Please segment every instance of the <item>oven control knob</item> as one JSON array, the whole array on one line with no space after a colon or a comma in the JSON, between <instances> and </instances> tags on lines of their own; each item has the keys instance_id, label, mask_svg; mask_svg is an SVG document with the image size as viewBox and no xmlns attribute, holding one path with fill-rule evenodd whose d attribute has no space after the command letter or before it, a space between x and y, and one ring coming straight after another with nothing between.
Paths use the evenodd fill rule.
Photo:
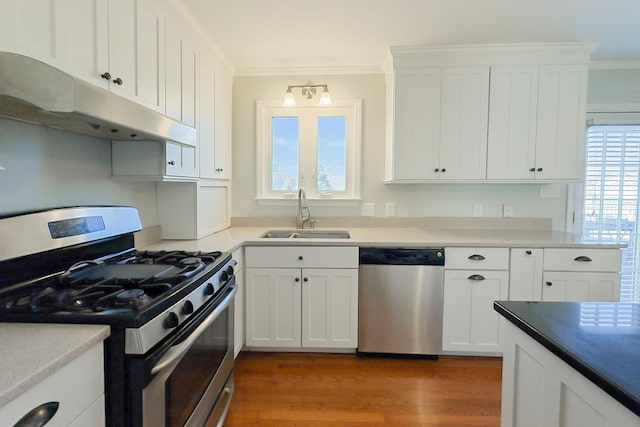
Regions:
<instances>
[{"instance_id":1,"label":"oven control knob","mask_svg":"<svg viewBox=\"0 0 640 427\"><path fill-rule=\"evenodd\" d=\"M183 304L182 311L182 313L186 315L191 314L194 312L194 307L192 302L188 300Z\"/></svg>"},{"instance_id":2,"label":"oven control knob","mask_svg":"<svg viewBox=\"0 0 640 427\"><path fill-rule=\"evenodd\" d=\"M234 274L234 270L233 266L228 266L226 269L227 274L230 276L232 276Z\"/></svg>"},{"instance_id":3,"label":"oven control knob","mask_svg":"<svg viewBox=\"0 0 640 427\"><path fill-rule=\"evenodd\" d=\"M165 319L164 324L165 328L168 329L172 329L178 326L179 322L178 316L173 312L170 312Z\"/></svg>"},{"instance_id":4,"label":"oven control knob","mask_svg":"<svg viewBox=\"0 0 640 427\"><path fill-rule=\"evenodd\" d=\"M204 294L209 296L214 294L215 290L215 289L212 283L207 283L207 284L204 289Z\"/></svg>"},{"instance_id":5,"label":"oven control knob","mask_svg":"<svg viewBox=\"0 0 640 427\"><path fill-rule=\"evenodd\" d=\"M222 283L226 282L229 278L229 276L227 272L226 271L222 271L220 274L220 282Z\"/></svg>"}]
</instances>

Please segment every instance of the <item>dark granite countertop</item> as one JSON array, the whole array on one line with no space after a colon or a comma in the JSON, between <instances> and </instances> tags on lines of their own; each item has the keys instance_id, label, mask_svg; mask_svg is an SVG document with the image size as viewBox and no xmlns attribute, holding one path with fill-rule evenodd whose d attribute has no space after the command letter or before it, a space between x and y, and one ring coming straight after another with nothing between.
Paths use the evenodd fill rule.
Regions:
<instances>
[{"instance_id":1,"label":"dark granite countertop","mask_svg":"<svg viewBox=\"0 0 640 427\"><path fill-rule=\"evenodd\" d=\"M592 302L538 302L496 301L493 308L515 325L637 415L640 416L640 304Z\"/></svg>"}]
</instances>

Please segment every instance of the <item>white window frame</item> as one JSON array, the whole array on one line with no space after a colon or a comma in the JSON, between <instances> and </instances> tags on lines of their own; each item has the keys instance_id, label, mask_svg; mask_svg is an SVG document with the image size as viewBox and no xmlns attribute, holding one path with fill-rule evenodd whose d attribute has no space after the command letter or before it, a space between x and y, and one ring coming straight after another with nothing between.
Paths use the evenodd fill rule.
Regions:
<instances>
[{"instance_id":1,"label":"white window frame","mask_svg":"<svg viewBox=\"0 0 640 427\"><path fill-rule=\"evenodd\" d=\"M304 170L305 177L299 176L298 181L305 189L307 199L327 205L357 205L361 199L361 100L332 100L332 106L326 107L319 107L316 100L309 100L297 101L297 107L282 107L282 101L257 101L256 105L257 179L256 185L257 193L256 198L260 204L275 204L288 203L297 196L297 188L290 192L277 192L271 191L272 131L272 118L277 117L289 117L307 114L314 114L318 117L325 116L346 116L346 150L345 191L340 191L328 193L316 191L315 177L311 171ZM299 159L301 169L310 157L316 158L317 153L305 155L301 154L305 148L305 143L301 140ZM316 141L311 146L317 151Z\"/></svg>"}]
</instances>

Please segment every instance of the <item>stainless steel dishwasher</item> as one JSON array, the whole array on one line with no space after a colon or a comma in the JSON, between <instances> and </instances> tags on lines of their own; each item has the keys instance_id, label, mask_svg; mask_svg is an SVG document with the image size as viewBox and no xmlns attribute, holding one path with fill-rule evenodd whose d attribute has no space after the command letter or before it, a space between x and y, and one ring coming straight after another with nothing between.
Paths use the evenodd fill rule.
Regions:
<instances>
[{"instance_id":1,"label":"stainless steel dishwasher","mask_svg":"<svg viewBox=\"0 0 640 427\"><path fill-rule=\"evenodd\" d=\"M358 353L379 353L421 355L439 355L442 351L442 328L444 281L444 248L360 248L359 285L359 318Z\"/></svg>"}]
</instances>

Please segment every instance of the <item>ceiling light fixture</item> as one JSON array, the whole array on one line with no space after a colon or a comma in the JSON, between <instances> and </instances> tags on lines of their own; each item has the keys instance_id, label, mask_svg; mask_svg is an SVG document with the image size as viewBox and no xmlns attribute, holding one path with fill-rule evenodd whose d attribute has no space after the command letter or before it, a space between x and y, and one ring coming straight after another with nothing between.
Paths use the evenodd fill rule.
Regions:
<instances>
[{"instance_id":1,"label":"ceiling light fixture","mask_svg":"<svg viewBox=\"0 0 640 427\"><path fill-rule=\"evenodd\" d=\"M319 106L331 106L332 104L331 98L329 93L327 84L323 84L313 85L310 84L306 85L289 85L285 94L283 105L285 107L295 107L296 104L292 88L301 88L301 94L308 99L312 99L316 94L316 88L323 88L320 98L319 102Z\"/></svg>"}]
</instances>

